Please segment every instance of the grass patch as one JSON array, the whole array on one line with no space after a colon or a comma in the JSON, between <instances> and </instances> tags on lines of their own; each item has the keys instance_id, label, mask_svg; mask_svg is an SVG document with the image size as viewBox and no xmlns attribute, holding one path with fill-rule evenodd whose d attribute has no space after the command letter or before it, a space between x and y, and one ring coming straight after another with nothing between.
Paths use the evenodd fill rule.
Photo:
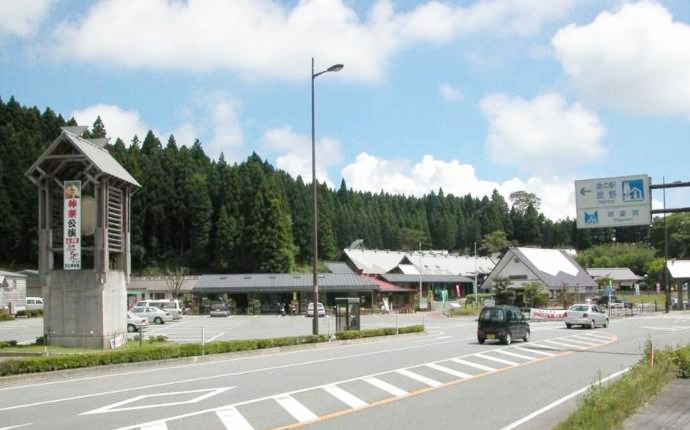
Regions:
<instances>
[{"instance_id":1,"label":"grass patch","mask_svg":"<svg viewBox=\"0 0 690 430\"><path fill-rule=\"evenodd\" d=\"M179 344L165 341L160 338L151 338L140 346L138 341L130 341L121 348L114 350L87 350L75 348L64 348L58 353L58 347L51 346L49 351L51 355L45 356L14 358L0 362L0 376L12 375L105 365L197 356L211 354L244 351L303 344L325 342L329 340L326 335L309 335L303 336L223 341L215 341L203 344ZM395 328L380 328L371 330L349 331L336 334L338 339L350 339L397 334ZM2 351L43 352L43 346L8 346ZM398 333L424 332L423 325L399 327Z\"/></svg>"},{"instance_id":2,"label":"grass patch","mask_svg":"<svg viewBox=\"0 0 690 430\"><path fill-rule=\"evenodd\" d=\"M675 376L690 375L690 345L676 350L654 351L654 368L650 367L649 360L650 349L648 344L645 357L628 372L617 381L604 385L598 384L593 386L581 400L578 409L565 420L557 425L553 430L607 430L617 428L622 424L625 419L635 413L640 406L654 398L663 387Z\"/></svg>"}]
</instances>

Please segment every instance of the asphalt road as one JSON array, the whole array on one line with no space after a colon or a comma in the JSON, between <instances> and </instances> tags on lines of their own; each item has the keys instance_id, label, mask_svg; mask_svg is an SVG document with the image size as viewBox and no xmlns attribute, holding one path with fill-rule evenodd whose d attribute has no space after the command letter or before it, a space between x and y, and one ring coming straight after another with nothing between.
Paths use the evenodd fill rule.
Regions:
<instances>
[{"instance_id":1,"label":"asphalt road","mask_svg":"<svg viewBox=\"0 0 690 430\"><path fill-rule=\"evenodd\" d=\"M652 339L658 347L688 343L690 331L690 314L675 313L615 320L607 329L568 330L559 322L533 323L531 342L515 342L509 346L487 343L479 346L475 338L476 324L473 320L426 316L427 334L347 343L312 345L295 349L239 355L210 356L197 360L184 360L84 370L22 378L0 379L0 429L145 429L149 430L313 428L324 429L362 428L391 429L549 429L575 409L578 393L596 380L618 375L640 359L646 339Z\"/></svg>"}]
</instances>

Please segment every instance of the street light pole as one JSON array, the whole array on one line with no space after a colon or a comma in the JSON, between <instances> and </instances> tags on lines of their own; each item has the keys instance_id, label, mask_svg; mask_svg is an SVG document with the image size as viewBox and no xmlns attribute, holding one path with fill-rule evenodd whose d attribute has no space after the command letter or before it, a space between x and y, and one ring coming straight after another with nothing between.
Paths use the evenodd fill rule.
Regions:
<instances>
[{"instance_id":1,"label":"street light pole","mask_svg":"<svg viewBox=\"0 0 690 430\"><path fill-rule=\"evenodd\" d=\"M332 66L325 70L318 73L314 73L314 59L312 56L311 67L311 122L312 156L312 178L313 200L313 293L314 297L313 330L313 335L318 335L318 312L319 294L317 269L318 257L318 198L317 200L318 186L316 176L315 119L315 79L320 75L329 72L335 72L339 71L343 68L343 64L337 64Z\"/></svg>"}]
</instances>

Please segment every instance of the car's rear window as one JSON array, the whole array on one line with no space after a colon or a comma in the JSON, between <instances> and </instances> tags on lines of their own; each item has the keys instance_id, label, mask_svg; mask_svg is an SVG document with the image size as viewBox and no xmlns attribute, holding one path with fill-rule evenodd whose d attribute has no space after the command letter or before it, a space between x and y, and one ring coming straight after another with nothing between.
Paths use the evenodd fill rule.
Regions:
<instances>
[{"instance_id":1,"label":"car's rear window","mask_svg":"<svg viewBox=\"0 0 690 430\"><path fill-rule=\"evenodd\" d=\"M481 313L480 319L486 321L502 321L505 319L504 312L502 309L491 308L487 308Z\"/></svg>"},{"instance_id":2,"label":"car's rear window","mask_svg":"<svg viewBox=\"0 0 690 430\"><path fill-rule=\"evenodd\" d=\"M575 306L571 306L570 310L575 311L588 311L590 307L582 305L578 306L577 305Z\"/></svg>"}]
</instances>

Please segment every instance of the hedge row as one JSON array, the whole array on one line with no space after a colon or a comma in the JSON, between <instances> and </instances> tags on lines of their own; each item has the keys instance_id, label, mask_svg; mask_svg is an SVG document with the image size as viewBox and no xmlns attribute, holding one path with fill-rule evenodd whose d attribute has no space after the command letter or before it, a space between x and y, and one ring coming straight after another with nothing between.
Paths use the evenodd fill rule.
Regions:
<instances>
[{"instance_id":1,"label":"hedge row","mask_svg":"<svg viewBox=\"0 0 690 430\"><path fill-rule=\"evenodd\" d=\"M105 365L197 356L202 355L202 344L145 344L140 347L134 346L135 342L131 342L128 346L115 350L65 355L47 356L11 359L0 362L0 376L31 373ZM214 341L203 345L203 354L211 354L244 351L311 343L326 342L329 338L324 335L303 336L225 341ZM348 331L337 334L338 339L349 339L396 334L396 328L387 328L357 331ZM419 332L424 330L424 325L400 327L399 333Z\"/></svg>"}]
</instances>

